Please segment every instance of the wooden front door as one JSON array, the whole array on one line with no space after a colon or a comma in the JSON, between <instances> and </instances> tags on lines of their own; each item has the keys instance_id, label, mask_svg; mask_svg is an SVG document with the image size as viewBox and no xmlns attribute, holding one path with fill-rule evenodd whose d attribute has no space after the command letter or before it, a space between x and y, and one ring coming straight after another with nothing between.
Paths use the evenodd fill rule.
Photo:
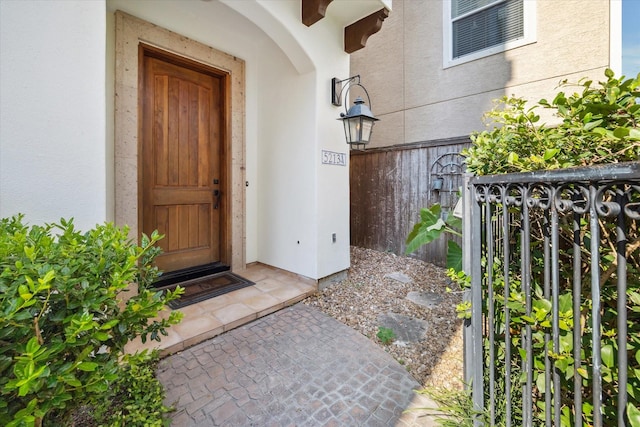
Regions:
<instances>
[{"instance_id":1,"label":"wooden front door","mask_svg":"<svg viewBox=\"0 0 640 427\"><path fill-rule=\"evenodd\" d=\"M142 111L140 177L140 207L143 232L147 234L157 230L166 237L159 242L163 252L156 260L156 264L162 271L172 271L211 263L221 260L223 220L223 193L225 181L222 154L224 131L224 100L225 76L198 64L191 64L181 59L168 57L148 49L141 49L142 79L141 105Z\"/></svg>"}]
</instances>

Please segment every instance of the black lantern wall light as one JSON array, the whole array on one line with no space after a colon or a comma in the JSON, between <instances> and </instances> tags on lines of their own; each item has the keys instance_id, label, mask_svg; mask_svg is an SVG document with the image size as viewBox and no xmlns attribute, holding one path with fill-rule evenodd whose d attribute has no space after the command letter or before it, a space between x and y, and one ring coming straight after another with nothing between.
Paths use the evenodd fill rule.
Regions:
<instances>
[{"instance_id":1,"label":"black lantern wall light","mask_svg":"<svg viewBox=\"0 0 640 427\"><path fill-rule=\"evenodd\" d=\"M345 113L341 113L338 120L342 120L344 126L346 142L350 145L351 149L359 150L363 150L370 141L373 125L377 121L370 109L359 95L355 100L353 106L347 110L345 104ZM359 86L363 91L367 98L368 104L371 105L370 97L366 89L360 82L360 75L356 75L343 80L333 77L331 91L332 95L332 104L336 106L341 106L343 94L346 102L348 94L352 87Z\"/></svg>"}]
</instances>

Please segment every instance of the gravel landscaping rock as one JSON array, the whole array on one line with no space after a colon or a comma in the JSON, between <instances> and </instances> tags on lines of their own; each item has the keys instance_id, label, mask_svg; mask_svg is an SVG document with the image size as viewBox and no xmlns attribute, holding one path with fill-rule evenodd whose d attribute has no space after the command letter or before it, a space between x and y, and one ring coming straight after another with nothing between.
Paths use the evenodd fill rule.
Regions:
<instances>
[{"instance_id":1,"label":"gravel landscaping rock","mask_svg":"<svg viewBox=\"0 0 640 427\"><path fill-rule=\"evenodd\" d=\"M462 321L456 318L455 305L461 301L461 294L446 291L449 282L445 269L417 259L361 248L351 247L351 267L345 280L338 282L306 299L304 303L317 308L341 322L355 329L380 346L402 364L425 388L438 387L461 390L463 362ZM383 326L380 321L383 315L392 315L397 318L411 318L426 322L423 338L415 342L397 341L386 346L376 337L379 327ZM429 304L423 305L412 301L419 294L428 296ZM412 299L406 299L410 293Z\"/></svg>"}]
</instances>

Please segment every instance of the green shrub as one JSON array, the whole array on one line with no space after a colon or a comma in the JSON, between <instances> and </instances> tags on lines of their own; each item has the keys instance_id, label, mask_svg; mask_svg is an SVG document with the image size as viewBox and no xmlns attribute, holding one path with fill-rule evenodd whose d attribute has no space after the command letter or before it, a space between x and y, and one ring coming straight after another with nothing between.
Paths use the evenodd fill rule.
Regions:
<instances>
[{"instance_id":1,"label":"green shrub","mask_svg":"<svg viewBox=\"0 0 640 427\"><path fill-rule=\"evenodd\" d=\"M169 424L167 419L162 416L173 410L162 403L165 397L164 388L155 375L158 359L157 351L149 355L145 351L135 355L125 355L124 360L120 365L120 371L118 377L111 385L108 396L94 403L95 425L105 425L111 427L129 426L152 427L161 427Z\"/></svg>"},{"instance_id":2,"label":"green shrub","mask_svg":"<svg viewBox=\"0 0 640 427\"><path fill-rule=\"evenodd\" d=\"M100 225L84 234L75 229L72 221L61 220L59 224L27 227L20 216L0 220L0 426L55 425L77 406L99 400L120 377L125 344L135 338L160 340L160 335L167 335L166 328L180 321L181 313L173 312L165 319L153 320L169 301L178 297L181 291L163 293L154 291L150 286L159 273L151 264L159 250L154 245L160 237L157 233L142 238L140 248L128 240L128 229L120 229L111 224Z\"/></svg>"},{"instance_id":3,"label":"green shrub","mask_svg":"<svg viewBox=\"0 0 640 427\"><path fill-rule=\"evenodd\" d=\"M523 100L514 98L503 99L503 108L491 111L488 115L499 127L473 135L473 145L465 152L468 169L478 175L552 169L636 160L640 159L640 106L636 103L640 95L640 75L634 79L615 79L611 70L606 70L607 80L596 85L589 80L576 85L582 92L568 95L560 91L551 103L543 99L535 107L527 109ZM519 350L522 344L520 332L528 328L532 329L534 425L542 425L545 419L544 404L545 394L544 361L547 354L561 378L560 390L555 390L553 397L561 399L561 425L568 426L575 423L573 379L574 372L573 345L574 324L582 323L581 352L582 363L578 372L581 377L582 417L578 422L588 426L593 422L592 361L593 354L590 282L589 245L583 247L582 273L581 318L574 320L572 310L572 244L573 240L572 217L560 215L560 282L559 309L560 347L557 353L545 345L545 334L552 334L552 301L543 297L544 274L542 261L545 217L533 208L530 212L532 310L530 314L525 311L525 296L521 288L520 258L516 252L510 260L492 259L494 295L496 295L494 312L498 343L494 349L501 357L496 366L496 402L511 401L514 409L522 406L521 385L515 380L510 397L504 394L504 365L519 366L523 357ZM618 388L617 334L615 224L599 219L601 240L600 250L602 349L602 410L604 425L617 424L617 395L626 391L628 396L627 421L632 427L640 426L634 415L640 406L640 250L640 230L636 221L627 218L627 280L628 314L627 352L629 361L627 391ZM551 108L562 121L556 126L539 124L536 107ZM503 299L502 264L509 262L509 299ZM586 243L590 240L588 226L583 217L582 237ZM511 347L512 361L504 360L507 345ZM505 325L504 306L509 307L510 323ZM504 343L506 327L511 330L511 342ZM639 203L637 192L631 193L629 203ZM498 413L497 424L504 420L502 413ZM521 243L517 240L512 247L519 248ZM562 88L571 86L564 82Z\"/></svg>"},{"instance_id":4,"label":"green shrub","mask_svg":"<svg viewBox=\"0 0 640 427\"><path fill-rule=\"evenodd\" d=\"M563 81L562 88L577 87L581 92L568 95L561 90L550 103L544 99L529 109L523 99L503 97L501 106L487 113L492 128L472 135L472 146L464 152L468 171L477 175L500 174L640 160L640 74L634 79L615 78L612 70L606 70L606 81L595 84L588 80L572 86ZM531 327L533 346L533 383L534 425L544 425L544 360L547 353L561 377L561 388L553 394L561 399L561 426L574 425L573 390L574 363L572 334L575 324L581 323L583 334L581 338L582 364L578 372L582 382L582 424L591 425L593 421L591 359L593 351L590 284L589 245L585 242L582 269L581 319L573 319L572 308L572 245L573 239L572 218L560 215L560 288L559 303L560 351L556 353L546 346L544 336L551 333L552 302L543 297L544 274L542 261L545 219L541 213L532 209L530 213L532 313L525 312L525 296L521 289L519 238L514 235L512 260L484 260L485 269L492 269L495 300L494 317L496 336L495 396L496 424L501 425L505 418L503 402L511 401L514 419L519 419L522 405L523 379L516 369L522 364L521 331ZM629 362L627 394L629 401L626 414L628 426L640 427L640 223L627 218L627 306L628 318L627 349L619 350L617 344L616 236L615 225L600 219L600 245L602 348L602 391L604 425L616 425L617 395L626 391L618 388L617 353L626 350ZM444 224L423 216L410 238L421 244L433 240L430 235L444 230ZM536 108L552 109L560 121L556 126L541 124ZM506 396L504 379L507 365L511 366L513 378L511 394ZM502 265L509 262L509 296L505 301ZM465 399L446 411L455 415L469 405ZM464 289L468 280L452 271L450 277ZM591 237L583 217L581 237L587 243ZM640 201L637 191L631 193L629 203L637 205ZM506 305L511 315L509 325L505 325L504 310ZM511 349L512 360L505 360L506 345ZM504 343L507 328L511 331L511 342ZM484 342L485 360L488 356L489 342ZM469 305L458 308L468 316ZM488 372L485 372L485 386L489 384ZM512 227L518 227L517 217Z\"/></svg>"},{"instance_id":5,"label":"green shrub","mask_svg":"<svg viewBox=\"0 0 640 427\"><path fill-rule=\"evenodd\" d=\"M551 102L543 99L528 109L525 100L512 97L504 97L498 107L486 114L491 129L471 135L472 146L462 152L466 157L467 170L476 175L497 174L621 162L638 160L640 156L640 105L636 102L640 94L640 74L634 79L615 78L612 70L606 70L606 81L595 84L590 80L584 80L577 84L562 82L561 88L576 88L582 92L568 95L561 90ZM556 125L540 124L540 117L536 111L540 108L551 109L561 122Z\"/></svg>"}]
</instances>

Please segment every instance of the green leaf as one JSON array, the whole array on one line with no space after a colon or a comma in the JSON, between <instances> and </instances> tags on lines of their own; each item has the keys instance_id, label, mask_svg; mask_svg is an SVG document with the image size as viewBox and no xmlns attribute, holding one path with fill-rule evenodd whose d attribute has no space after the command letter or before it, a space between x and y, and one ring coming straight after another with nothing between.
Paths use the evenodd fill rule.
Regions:
<instances>
[{"instance_id":1,"label":"green leaf","mask_svg":"<svg viewBox=\"0 0 640 427\"><path fill-rule=\"evenodd\" d=\"M536 321L537 320L532 317L524 315L520 317L523 321L524 321L531 324L535 324Z\"/></svg>"},{"instance_id":2,"label":"green leaf","mask_svg":"<svg viewBox=\"0 0 640 427\"><path fill-rule=\"evenodd\" d=\"M546 149L543 156L544 160L547 161L553 158L558 154L560 150L558 149Z\"/></svg>"},{"instance_id":3,"label":"green leaf","mask_svg":"<svg viewBox=\"0 0 640 427\"><path fill-rule=\"evenodd\" d=\"M452 268L457 272L462 271L462 264L463 258L462 249L454 240L448 240L448 248L446 258L446 264L447 268Z\"/></svg>"},{"instance_id":4,"label":"green leaf","mask_svg":"<svg viewBox=\"0 0 640 427\"><path fill-rule=\"evenodd\" d=\"M628 294L629 299L636 305L640 305L640 292L635 292L629 291ZM639 362L640 364L640 360L639 358Z\"/></svg>"},{"instance_id":5,"label":"green leaf","mask_svg":"<svg viewBox=\"0 0 640 427\"><path fill-rule=\"evenodd\" d=\"M437 204L428 209L426 208L421 209L421 221L415 225L412 231L407 238L407 244L406 253L409 254L413 252L423 245L427 244L436 239L444 232L445 223L440 216L441 210L440 205Z\"/></svg>"},{"instance_id":6,"label":"green leaf","mask_svg":"<svg viewBox=\"0 0 640 427\"><path fill-rule=\"evenodd\" d=\"M548 300L543 298L539 298L541 299L536 299L532 301L532 306L533 308L545 313L545 314L551 312L552 307L552 303Z\"/></svg>"},{"instance_id":7,"label":"green leaf","mask_svg":"<svg viewBox=\"0 0 640 427\"><path fill-rule=\"evenodd\" d=\"M613 368L615 361L614 350L612 345L610 344L606 344L608 345L604 345L601 349L602 360L605 366L609 368Z\"/></svg>"},{"instance_id":8,"label":"green leaf","mask_svg":"<svg viewBox=\"0 0 640 427\"><path fill-rule=\"evenodd\" d=\"M112 328L119 323L119 321L118 319L114 319L112 320L111 320L102 325L101 325L100 329L103 330L111 329Z\"/></svg>"},{"instance_id":9,"label":"green leaf","mask_svg":"<svg viewBox=\"0 0 640 427\"><path fill-rule=\"evenodd\" d=\"M92 362L80 362L82 363L78 364L77 368L82 371L89 372L95 371L98 366L99 366L98 363Z\"/></svg>"},{"instance_id":10,"label":"green leaf","mask_svg":"<svg viewBox=\"0 0 640 427\"><path fill-rule=\"evenodd\" d=\"M31 260L32 262L35 261L35 247L33 246L25 246L24 249L25 256Z\"/></svg>"},{"instance_id":11,"label":"green leaf","mask_svg":"<svg viewBox=\"0 0 640 427\"><path fill-rule=\"evenodd\" d=\"M554 366L558 369L564 374L566 375L569 364L569 360L565 357L561 357L554 361Z\"/></svg>"},{"instance_id":12,"label":"green leaf","mask_svg":"<svg viewBox=\"0 0 640 427\"><path fill-rule=\"evenodd\" d=\"M531 154L530 156L530 160L534 163L541 163L543 162L543 158L534 154Z\"/></svg>"},{"instance_id":13,"label":"green leaf","mask_svg":"<svg viewBox=\"0 0 640 427\"><path fill-rule=\"evenodd\" d=\"M37 337L32 337L28 342L26 348L26 352L32 354L36 353L40 348L41 346L38 341Z\"/></svg>"},{"instance_id":14,"label":"green leaf","mask_svg":"<svg viewBox=\"0 0 640 427\"><path fill-rule=\"evenodd\" d=\"M620 128L616 128L613 132L613 135L617 138L622 139L628 136L630 132L629 128L622 127L618 127Z\"/></svg>"},{"instance_id":15,"label":"green leaf","mask_svg":"<svg viewBox=\"0 0 640 427\"><path fill-rule=\"evenodd\" d=\"M18 395L19 397L23 397L27 395L29 393L30 389L31 388L29 383L25 383L19 387Z\"/></svg>"},{"instance_id":16,"label":"green leaf","mask_svg":"<svg viewBox=\"0 0 640 427\"><path fill-rule=\"evenodd\" d=\"M457 217L452 214L451 214L449 215L448 215L446 220L446 224L453 228L462 229L462 219Z\"/></svg>"},{"instance_id":17,"label":"green leaf","mask_svg":"<svg viewBox=\"0 0 640 427\"><path fill-rule=\"evenodd\" d=\"M70 374L61 377L61 380L65 383L73 387L80 387L83 385L82 384L74 375Z\"/></svg>"},{"instance_id":18,"label":"green leaf","mask_svg":"<svg viewBox=\"0 0 640 427\"><path fill-rule=\"evenodd\" d=\"M603 128L597 128L602 124L603 120L601 119L593 121L591 121L585 124L584 129L588 131L596 128L601 129ZM596 131L593 132L600 133L600 131Z\"/></svg>"},{"instance_id":19,"label":"green leaf","mask_svg":"<svg viewBox=\"0 0 640 427\"><path fill-rule=\"evenodd\" d=\"M560 295L558 299L559 301L559 306L558 308L560 313L564 313L569 312L572 310L572 294L570 293L567 293Z\"/></svg>"},{"instance_id":20,"label":"green leaf","mask_svg":"<svg viewBox=\"0 0 640 427\"><path fill-rule=\"evenodd\" d=\"M100 341L107 341L110 337L111 336L107 333L103 332L95 332L94 337Z\"/></svg>"},{"instance_id":21,"label":"green leaf","mask_svg":"<svg viewBox=\"0 0 640 427\"><path fill-rule=\"evenodd\" d=\"M43 278L39 278L38 280L40 287L39 285L39 290L43 290L51 288L50 287L50 282L54 279L55 275L55 271L53 270L49 270L45 275Z\"/></svg>"},{"instance_id":22,"label":"green leaf","mask_svg":"<svg viewBox=\"0 0 640 427\"><path fill-rule=\"evenodd\" d=\"M627 403L627 416L629 420L629 423L630 427L640 427L640 409L631 403Z\"/></svg>"},{"instance_id":23,"label":"green leaf","mask_svg":"<svg viewBox=\"0 0 640 427\"><path fill-rule=\"evenodd\" d=\"M18 291L19 295L23 300L28 301L33 297L33 295L30 291L28 286L23 284L19 286Z\"/></svg>"}]
</instances>

